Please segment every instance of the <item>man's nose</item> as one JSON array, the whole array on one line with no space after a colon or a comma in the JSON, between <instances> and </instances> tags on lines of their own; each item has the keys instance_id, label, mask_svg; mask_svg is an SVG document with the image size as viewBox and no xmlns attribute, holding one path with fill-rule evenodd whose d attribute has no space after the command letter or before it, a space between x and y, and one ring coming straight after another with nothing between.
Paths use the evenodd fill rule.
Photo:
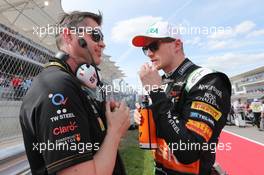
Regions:
<instances>
[{"instance_id":1,"label":"man's nose","mask_svg":"<svg viewBox=\"0 0 264 175\"><path fill-rule=\"evenodd\" d=\"M105 48L106 46L103 40L100 40L98 44L101 48Z\"/></svg>"},{"instance_id":2,"label":"man's nose","mask_svg":"<svg viewBox=\"0 0 264 175\"><path fill-rule=\"evenodd\" d=\"M154 56L154 52L152 52L149 48L147 51L147 56L151 58Z\"/></svg>"}]
</instances>

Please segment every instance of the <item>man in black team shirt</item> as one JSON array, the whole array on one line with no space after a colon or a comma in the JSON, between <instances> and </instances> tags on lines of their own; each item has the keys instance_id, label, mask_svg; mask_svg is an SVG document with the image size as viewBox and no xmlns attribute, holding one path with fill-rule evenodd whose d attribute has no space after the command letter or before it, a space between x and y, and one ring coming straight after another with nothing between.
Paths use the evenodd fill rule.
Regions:
<instances>
[{"instance_id":1,"label":"man in black team shirt","mask_svg":"<svg viewBox=\"0 0 264 175\"><path fill-rule=\"evenodd\" d=\"M88 95L82 89L84 84L74 75L79 66L85 63L91 65L98 65L101 61L102 52L105 46L103 40L103 36L99 28L101 24L102 16L87 12L72 12L74 13L64 15L59 23L63 30L56 37L58 49L65 52L53 60L35 79L31 88L24 99L20 113L20 119L27 156L30 164L31 170L33 175L48 174L59 174L68 175L73 174L84 175L105 175L109 174L121 175L125 174L124 167L117 150L121 138L129 127L129 109L125 103L113 103L110 109L110 103L101 103ZM82 36L77 32L82 32Z\"/></svg>"},{"instance_id":2,"label":"man in black team shirt","mask_svg":"<svg viewBox=\"0 0 264 175\"><path fill-rule=\"evenodd\" d=\"M226 75L222 73L199 67L186 58L183 51L183 45L177 34L172 26L166 22L157 22L148 28L146 35L137 36L133 38L133 45L137 47L141 47L146 55L150 58L152 65L145 64L141 68L139 75L143 86L148 87L149 94L152 101L152 108L157 131L157 140L158 148L155 152L155 156L156 168L155 173L158 175L184 175L188 174L199 175L208 175L212 173L212 167L215 161L215 146L218 141L219 135L226 122L227 116L230 110L231 85ZM140 123L141 116L139 112L135 110L134 117L136 122ZM161 68L165 73L164 77L160 77L158 72ZM166 90L159 88L162 84L167 85Z\"/></svg>"}]
</instances>

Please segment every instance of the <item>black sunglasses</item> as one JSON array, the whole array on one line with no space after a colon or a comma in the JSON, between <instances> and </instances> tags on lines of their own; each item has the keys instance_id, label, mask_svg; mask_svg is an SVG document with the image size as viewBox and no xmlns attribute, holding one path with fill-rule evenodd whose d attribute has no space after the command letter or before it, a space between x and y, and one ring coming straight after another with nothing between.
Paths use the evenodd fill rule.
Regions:
<instances>
[{"instance_id":1,"label":"black sunglasses","mask_svg":"<svg viewBox=\"0 0 264 175\"><path fill-rule=\"evenodd\" d=\"M95 30L92 30L91 34L90 32L91 39L95 42L99 42L104 40L104 36L101 31L102 30L97 30L99 29Z\"/></svg>"},{"instance_id":2,"label":"black sunglasses","mask_svg":"<svg viewBox=\"0 0 264 175\"><path fill-rule=\"evenodd\" d=\"M146 56L149 49L151 52L154 52L158 50L161 42L172 42L176 40L172 38L165 38L163 39L157 40L144 47L142 47L143 52Z\"/></svg>"},{"instance_id":3,"label":"black sunglasses","mask_svg":"<svg viewBox=\"0 0 264 175\"><path fill-rule=\"evenodd\" d=\"M94 29L88 32L85 32L90 35L92 40L95 42L99 42L104 40L104 36L101 31L102 30L96 29ZM79 33L83 33L84 32L83 28L79 28L78 31Z\"/></svg>"}]
</instances>

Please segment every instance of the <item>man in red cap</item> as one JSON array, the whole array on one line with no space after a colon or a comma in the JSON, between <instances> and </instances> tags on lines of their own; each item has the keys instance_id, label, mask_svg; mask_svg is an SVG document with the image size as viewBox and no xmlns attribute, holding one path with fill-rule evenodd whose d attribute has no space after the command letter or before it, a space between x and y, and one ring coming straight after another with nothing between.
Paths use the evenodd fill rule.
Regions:
<instances>
[{"instance_id":1,"label":"man in red cap","mask_svg":"<svg viewBox=\"0 0 264 175\"><path fill-rule=\"evenodd\" d=\"M156 175L184 175L188 174L199 175L209 175L213 173L212 168L215 161L215 147L218 142L218 138L226 122L227 116L230 110L230 106L231 87L229 79L225 74L197 66L185 57L182 42L177 34L177 30L166 22L157 22L149 27L146 34L134 37L132 41L133 45L137 47L141 47L145 55L149 57L152 64L144 64L139 71L140 78L143 85L147 90L152 101L152 109L157 131L157 141L158 147L155 151L155 160L156 164L155 171ZM135 109L134 117L136 122L140 124L140 113ZM157 70L162 70L166 73L161 77ZM167 83L166 89L158 88Z\"/></svg>"}]
</instances>

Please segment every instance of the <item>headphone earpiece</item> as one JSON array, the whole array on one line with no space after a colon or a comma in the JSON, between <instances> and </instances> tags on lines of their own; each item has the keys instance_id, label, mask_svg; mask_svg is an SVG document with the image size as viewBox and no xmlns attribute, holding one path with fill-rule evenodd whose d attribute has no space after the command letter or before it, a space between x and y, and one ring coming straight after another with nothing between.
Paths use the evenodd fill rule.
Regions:
<instances>
[{"instance_id":1,"label":"headphone earpiece","mask_svg":"<svg viewBox=\"0 0 264 175\"><path fill-rule=\"evenodd\" d=\"M81 64L76 70L75 75L82 83L88 87L92 88L96 88L97 86L101 86L103 85L101 81L101 76L98 71L100 71L100 70L93 62L91 65L87 64ZM70 56L69 54L62 51L59 51L55 56L55 58L64 62L66 62L66 61ZM79 38L78 40L79 46L83 48L87 48L90 55L92 55L91 54L88 47L86 46L88 45L84 38ZM91 57L93 60L92 56Z\"/></svg>"},{"instance_id":2,"label":"headphone earpiece","mask_svg":"<svg viewBox=\"0 0 264 175\"><path fill-rule=\"evenodd\" d=\"M87 43L83 38L79 38L78 41L78 42L80 46L80 47L85 48L87 47Z\"/></svg>"},{"instance_id":3,"label":"headphone earpiece","mask_svg":"<svg viewBox=\"0 0 264 175\"><path fill-rule=\"evenodd\" d=\"M101 77L100 78L100 74L98 74L99 78L97 77L96 68L94 66L86 64L83 64L79 66L76 71L75 76L84 84L88 87L93 89L96 88L97 84Z\"/></svg>"}]
</instances>

